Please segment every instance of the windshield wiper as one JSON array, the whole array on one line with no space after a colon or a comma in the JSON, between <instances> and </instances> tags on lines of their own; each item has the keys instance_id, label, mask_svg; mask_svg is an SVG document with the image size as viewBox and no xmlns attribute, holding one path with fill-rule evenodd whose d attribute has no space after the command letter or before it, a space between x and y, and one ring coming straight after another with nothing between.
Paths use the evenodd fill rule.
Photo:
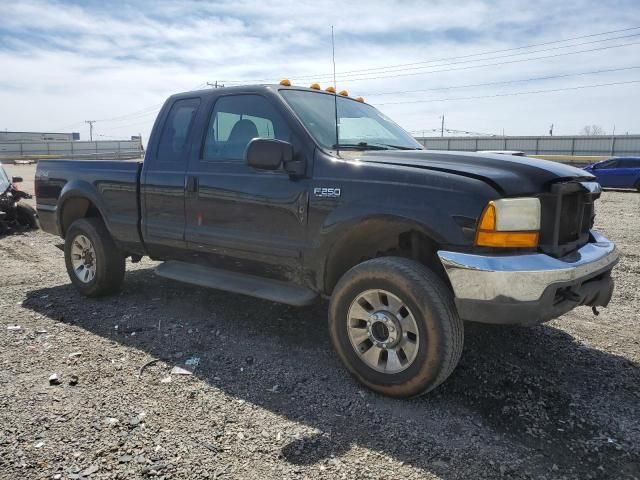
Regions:
<instances>
[{"instance_id":1,"label":"windshield wiper","mask_svg":"<svg viewBox=\"0 0 640 480\"><path fill-rule=\"evenodd\" d=\"M334 144L331 148L350 148L364 150L388 150L389 148L388 146L373 144L369 144L366 142L361 142L357 143L344 143Z\"/></svg>"},{"instance_id":2,"label":"windshield wiper","mask_svg":"<svg viewBox=\"0 0 640 480\"><path fill-rule=\"evenodd\" d=\"M341 143L337 145L333 145L333 148L351 148L365 150L387 150L391 149L404 150L419 150L419 148L408 147L389 144L379 143L374 143L360 142L356 144L345 143Z\"/></svg>"},{"instance_id":3,"label":"windshield wiper","mask_svg":"<svg viewBox=\"0 0 640 480\"><path fill-rule=\"evenodd\" d=\"M386 147L402 150L421 150L421 148L415 147L411 147L401 146L389 144L379 144Z\"/></svg>"}]
</instances>

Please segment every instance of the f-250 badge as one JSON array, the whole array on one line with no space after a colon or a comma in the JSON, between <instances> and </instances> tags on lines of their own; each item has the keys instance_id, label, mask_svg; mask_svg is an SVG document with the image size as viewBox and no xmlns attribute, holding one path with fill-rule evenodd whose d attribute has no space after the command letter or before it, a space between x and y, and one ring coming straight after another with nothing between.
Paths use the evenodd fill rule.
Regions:
<instances>
[{"instance_id":1,"label":"f-250 badge","mask_svg":"<svg viewBox=\"0 0 640 480\"><path fill-rule=\"evenodd\" d=\"M340 197L341 193L341 188L324 188L316 187L313 191L315 197L328 198L336 198Z\"/></svg>"}]
</instances>

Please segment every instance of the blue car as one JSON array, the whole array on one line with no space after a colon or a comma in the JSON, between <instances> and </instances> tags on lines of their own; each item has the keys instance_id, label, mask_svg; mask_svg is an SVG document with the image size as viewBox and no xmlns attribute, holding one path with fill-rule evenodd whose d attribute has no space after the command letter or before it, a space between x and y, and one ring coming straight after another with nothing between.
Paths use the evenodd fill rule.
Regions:
<instances>
[{"instance_id":1,"label":"blue car","mask_svg":"<svg viewBox=\"0 0 640 480\"><path fill-rule=\"evenodd\" d=\"M583 168L597 177L598 181L602 187L623 188L634 188L640 191L640 157L614 157L588 166Z\"/></svg>"}]
</instances>

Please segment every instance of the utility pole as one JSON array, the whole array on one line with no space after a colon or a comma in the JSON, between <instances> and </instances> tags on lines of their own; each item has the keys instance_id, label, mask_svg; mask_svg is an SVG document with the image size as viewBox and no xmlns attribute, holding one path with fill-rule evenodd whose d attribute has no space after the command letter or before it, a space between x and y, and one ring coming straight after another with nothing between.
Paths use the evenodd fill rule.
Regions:
<instances>
[{"instance_id":1,"label":"utility pole","mask_svg":"<svg viewBox=\"0 0 640 480\"><path fill-rule=\"evenodd\" d=\"M441 118L441 137L445 136L444 135L444 127L445 115L443 114Z\"/></svg>"},{"instance_id":2,"label":"utility pole","mask_svg":"<svg viewBox=\"0 0 640 480\"><path fill-rule=\"evenodd\" d=\"M84 122L88 124L89 124L90 132L90 141L93 141L93 124L97 122L94 120L88 120Z\"/></svg>"},{"instance_id":3,"label":"utility pole","mask_svg":"<svg viewBox=\"0 0 640 480\"><path fill-rule=\"evenodd\" d=\"M611 137L611 141L610 154L612 156L614 155L615 145L615 131L616 127L614 123Z\"/></svg>"}]
</instances>

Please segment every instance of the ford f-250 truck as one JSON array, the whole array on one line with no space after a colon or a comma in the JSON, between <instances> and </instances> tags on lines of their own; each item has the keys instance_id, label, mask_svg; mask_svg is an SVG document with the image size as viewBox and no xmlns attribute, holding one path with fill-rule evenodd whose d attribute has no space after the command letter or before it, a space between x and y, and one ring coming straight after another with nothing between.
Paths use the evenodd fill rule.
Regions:
<instances>
[{"instance_id":1,"label":"ford f-250 truck","mask_svg":"<svg viewBox=\"0 0 640 480\"><path fill-rule=\"evenodd\" d=\"M155 122L144 161L40 160L36 175L37 208L43 230L64 237L66 266L72 283L87 297L114 293L123 283L126 256L137 262L143 255L163 262L155 269L158 276L295 305L306 305L323 296L330 297L329 326L333 346L350 372L365 385L388 396L409 397L429 391L445 380L459 361L463 343L463 320L502 324L535 324L555 318L579 305L607 306L613 292L612 269L619 257L614 244L592 228L600 186L588 172L557 163L523 157L455 152L426 151L406 132L362 99L311 88L282 85L243 86L177 94L167 99Z\"/></svg>"}]
</instances>

